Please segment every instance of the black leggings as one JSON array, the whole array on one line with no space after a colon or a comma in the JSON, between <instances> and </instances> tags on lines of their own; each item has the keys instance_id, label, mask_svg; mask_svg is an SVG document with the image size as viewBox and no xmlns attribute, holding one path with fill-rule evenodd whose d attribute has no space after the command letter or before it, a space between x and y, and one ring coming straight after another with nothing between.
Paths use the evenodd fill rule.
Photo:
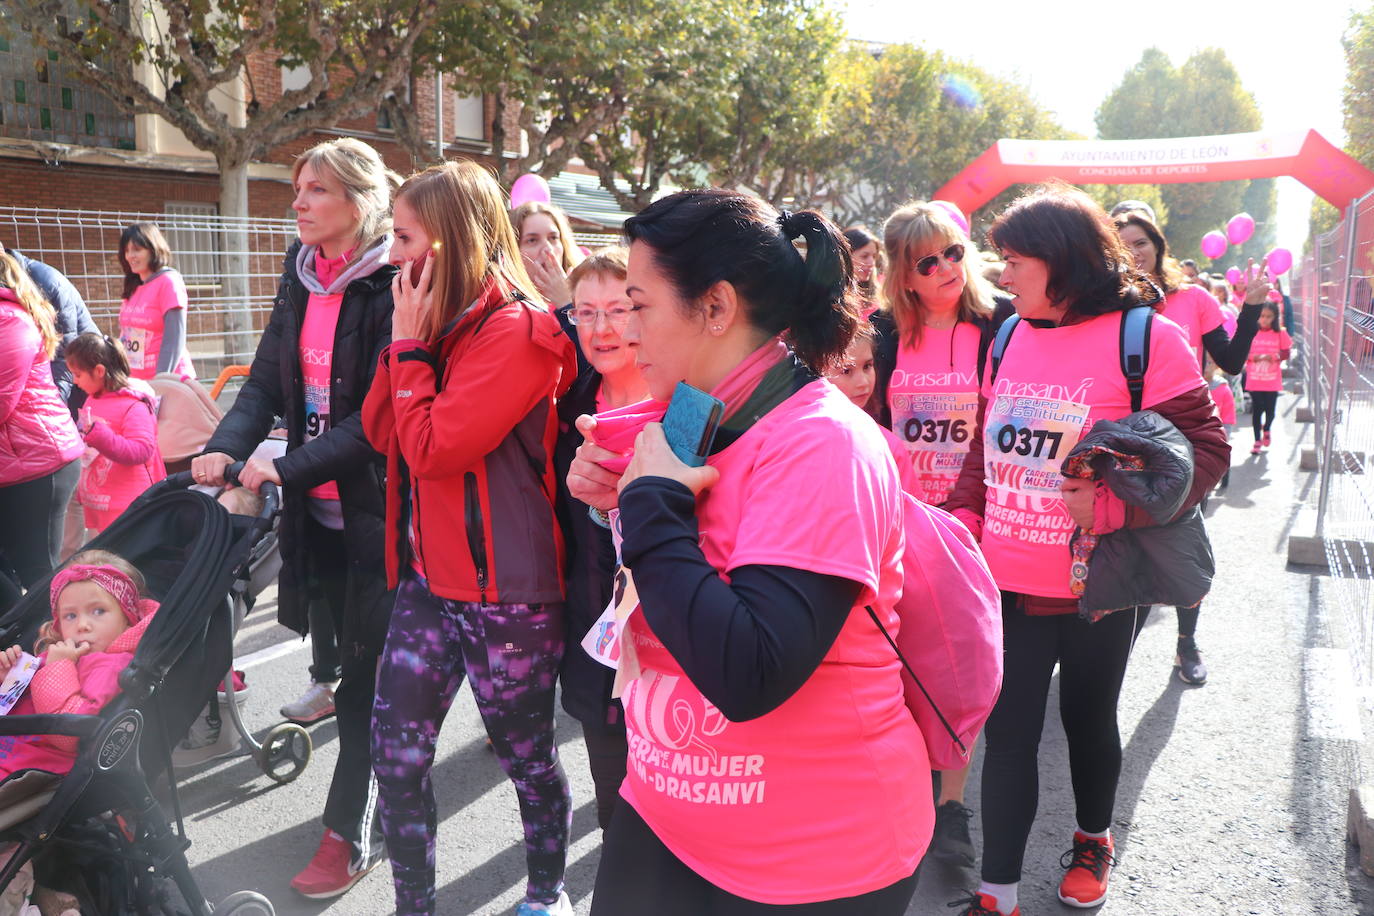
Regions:
<instances>
[{"instance_id":1,"label":"black leggings","mask_svg":"<svg viewBox=\"0 0 1374 916\"><path fill-rule=\"evenodd\" d=\"M1269 431L1275 418L1277 399L1280 392L1274 391L1250 391L1253 429L1256 443L1260 441L1263 433Z\"/></svg>"},{"instance_id":2,"label":"black leggings","mask_svg":"<svg viewBox=\"0 0 1374 916\"><path fill-rule=\"evenodd\" d=\"M49 574L57 564L61 551L67 506L80 478L81 461L76 459L55 471L37 479L0 488L0 552L5 563L17 573L20 583L26 588L31 588Z\"/></svg>"},{"instance_id":3,"label":"black leggings","mask_svg":"<svg viewBox=\"0 0 1374 916\"><path fill-rule=\"evenodd\" d=\"M1007 885L1020 881L1025 847L1038 808L1038 752L1053 669L1059 663L1060 715L1068 741L1070 770L1078 827L1097 833L1110 828L1122 756L1116 710L1129 654L1149 608L1118 611L1091 625L1076 614L1031 617L1019 608L1019 595L1003 592L1004 680L1000 696L985 727L986 745L982 775L983 881Z\"/></svg>"},{"instance_id":4,"label":"black leggings","mask_svg":"<svg viewBox=\"0 0 1374 916\"><path fill-rule=\"evenodd\" d=\"M608 829L614 810L620 806L619 790L626 776L628 755L627 734L623 728L584 725L583 733L595 790L598 825L603 831Z\"/></svg>"},{"instance_id":5,"label":"black leggings","mask_svg":"<svg viewBox=\"0 0 1374 916\"><path fill-rule=\"evenodd\" d=\"M771 914L794 916L901 916L906 913L916 887L918 873L880 890L849 898L805 904L776 905L753 902L728 893L712 885L680 861L663 844L629 803L617 804L610 827L605 834L593 899L592 916L704 916L765 916ZM837 854L863 854L859 851L837 851ZM775 842L786 843L786 837L776 837Z\"/></svg>"}]
</instances>

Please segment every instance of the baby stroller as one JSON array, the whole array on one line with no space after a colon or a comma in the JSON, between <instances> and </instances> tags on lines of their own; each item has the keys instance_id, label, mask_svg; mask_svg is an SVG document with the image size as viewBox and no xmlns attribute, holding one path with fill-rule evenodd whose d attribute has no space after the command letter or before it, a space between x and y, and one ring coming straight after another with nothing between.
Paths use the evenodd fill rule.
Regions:
<instances>
[{"instance_id":1,"label":"baby stroller","mask_svg":"<svg viewBox=\"0 0 1374 916\"><path fill-rule=\"evenodd\" d=\"M120 674L121 693L97 715L0 716L0 735L56 734L81 738L77 761L64 777L27 769L0 783L0 842L19 844L0 874L0 888L9 885L25 862L33 860L38 883L51 886L55 877L77 896L83 913L171 916L271 916L275 910L264 896L243 890L212 907L199 891L184 854L188 848L174 779L170 774L171 746L186 730L229 667L232 651L232 589L245 578L254 549L270 529L280 498L274 487L264 486L264 508L258 517L232 516L206 494L189 490L190 474L184 471L154 485L88 546L113 551L140 569L161 608L143 636L131 665ZM32 645L40 625L51 616L47 581L43 582L0 618L0 645ZM268 736L263 752L290 760L300 749L297 741ZM176 830L152 792L153 782L166 773Z\"/></svg>"}]
</instances>

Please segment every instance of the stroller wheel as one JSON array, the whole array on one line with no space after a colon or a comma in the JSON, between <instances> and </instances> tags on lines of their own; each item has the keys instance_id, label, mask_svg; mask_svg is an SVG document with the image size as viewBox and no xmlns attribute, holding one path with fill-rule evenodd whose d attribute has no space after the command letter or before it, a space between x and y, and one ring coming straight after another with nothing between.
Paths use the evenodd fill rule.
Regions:
<instances>
[{"instance_id":1,"label":"stroller wheel","mask_svg":"<svg viewBox=\"0 0 1374 916\"><path fill-rule=\"evenodd\" d=\"M250 891L240 891L233 894L214 907L213 911L216 916L275 916L275 911L270 901L260 894Z\"/></svg>"},{"instance_id":2,"label":"stroller wheel","mask_svg":"<svg viewBox=\"0 0 1374 916\"><path fill-rule=\"evenodd\" d=\"M309 763L313 753L313 745L309 732L298 724L287 722L276 726L268 732L255 756L263 772L279 784L286 784L296 779Z\"/></svg>"}]
</instances>

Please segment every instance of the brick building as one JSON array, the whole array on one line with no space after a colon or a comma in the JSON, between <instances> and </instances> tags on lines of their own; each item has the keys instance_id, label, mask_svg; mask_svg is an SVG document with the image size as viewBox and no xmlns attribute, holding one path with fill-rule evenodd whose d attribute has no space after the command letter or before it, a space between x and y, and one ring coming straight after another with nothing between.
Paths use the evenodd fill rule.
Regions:
<instances>
[{"instance_id":1,"label":"brick building","mask_svg":"<svg viewBox=\"0 0 1374 916\"><path fill-rule=\"evenodd\" d=\"M17 30L12 38L0 38L0 204L7 206L123 211L216 213L219 194L213 155L192 146L181 133L157 116L127 116L97 92L85 86L50 53L38 48L24 32ZM257 217L291 217L290 163L300 151L331 136L355 136L374 146L393 169L405 175L414 164L382 113L374 113L268 151L250 167L250 215ZM490 122L495 110L487 99L458 94L447 79L442 88L442 126L436 117L437 79L416 79L405 90L416 121L427 135L443 139L446 156L467 156L491 163ZM270 103L284 90L304 84L309 72L278 68L269 54L257 54L250 60L245 79L261 102ZM230 86L220 103L227 113L243 103ZM519 143L519 134L512 122L507 136Z\"/></svg>"}]
</instances>

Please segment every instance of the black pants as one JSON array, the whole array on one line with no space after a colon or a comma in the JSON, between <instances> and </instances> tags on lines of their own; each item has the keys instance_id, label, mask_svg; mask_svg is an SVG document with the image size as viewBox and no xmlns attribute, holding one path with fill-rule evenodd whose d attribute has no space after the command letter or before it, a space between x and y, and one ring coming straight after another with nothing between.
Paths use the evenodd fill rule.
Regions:
<instances>
[{"instance_id":1,"label":"black pants","mask_svg":"<svg viewBox=\"0 0 1374 916\"><path fill-rule=\"evenodd\" d=\"M917 873L886 888L855 897L806 904L774 905L749 901L719 889L691 870L667 849L630 804L619 804L604 838L593 900L592 916L727 916L765 916L772 913L805 916L903 916L917 887ZM786 843L786 837L775 837L775 842ZM858 849L840 854L863 854Z\"/></svg>"},{"instance_id":2,"label":"black pants","mask_svg":"<svg viewBox=\"0 0 1374 916\"><path fill-rule=\"evenodd\" d=\"M1078 827L1097 833L1110 828L1122 756L1117 719L1117 706L1127 661L1149 608L1118 611L1093 624L1076 615L1030 616L1019 608L1019 595L1003 593L1005 663L1003 689L985 728L986 746L982 774L983 880L1006 885L1020 880L1025 847L1038 807L1038 752L1053 669L1059 664L1060 715L1068 741L1070 770Z\"/></svg>"},{"instance_id":3,"label":"black pants","mask_svg":"<svg viewBox=\"0 0 1374 916\"><path fill-rule=\"evenodd\" d=\"M314 608L316 602L326 609L334 634L338 634L341 679L335 691L338 755L323 815L323 824L361 848L364 855L381 852L381 831L376 814L378 792L371 765L370 733L380 646L362 652L362 641L345 632L344 610L351 585L343 532L324 527L311 518L306 523L310 557L310 594L312 627L318 613Z\"/></svg>"},{"instance_id":4,"label":"black pants","mask_svg":"<svg viewBox=\"0 0 1374 916\"><path fill-rule=\"evenodd\" d=\"M1260 441L1263 433L1268 432L1275 418L1277 401L1279 391L1252 391L1250 392L1253 430L1256 442Z\"/></svg>"},{"instance_id":5,"label":"black pants","mask_svg":"<svg viewBox=\"0 0 1374 916\"><path fill-rule=\"evenodd\" d=\"M628 746L626 732L622 729L584 725L584 737L596 798L598 824L603 831L608 829L613 814L619 803L619 791L627 773Z\"/></svg>"},{"instance_id":6,"label":"black pants","mask_svg":"<svg viewBox=\"0 0 1374 916\"><path fill-rule=\"evenodd\" d=\"M78 458L50 474L33 480L0 488L0 558L15 571L21 584L26 588L31 588L51 572L60 559L67 506L80 479L81 463Z\"/></svg>"}]
</instances>

